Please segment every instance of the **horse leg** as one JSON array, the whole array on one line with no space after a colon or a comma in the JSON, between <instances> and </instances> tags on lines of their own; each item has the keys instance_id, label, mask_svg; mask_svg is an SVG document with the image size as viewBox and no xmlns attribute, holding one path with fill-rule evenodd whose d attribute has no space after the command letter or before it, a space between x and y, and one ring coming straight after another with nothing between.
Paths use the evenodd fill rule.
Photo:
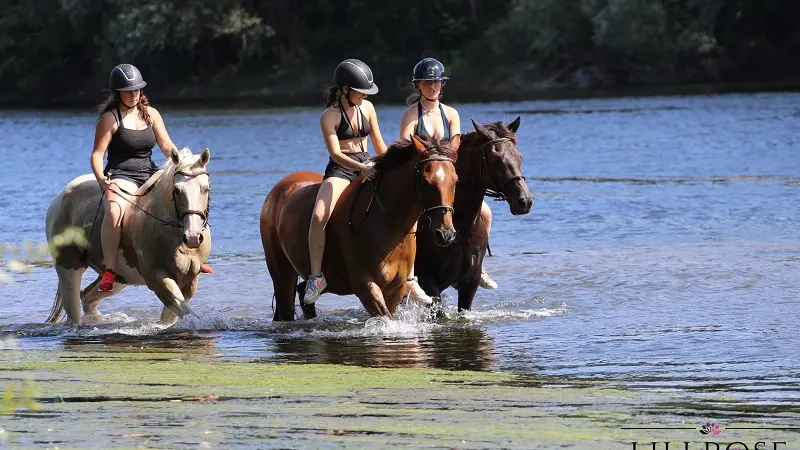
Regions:
<instances>
[{"instance_id":1,"label":"horse leg","mask_svg":"<svg viewBox=\"0 0 800 450\"><path fill-rule=\"evenodd\" d=\"M473 274L468 280L460 280L458 284L458 311L470 310L479 284L480 275Z\"/></svg>"},{"instance_id":2,"label":"horse leg","mask_svg":"<svg viewBox=\"0 0 800 450\"><path fill-rule=\"evenodd\" d=\"M369 281L363 289L361 289L356 293L362 303L371 316L386 316L391 319L393 316L386 304L382 291L375 282ZM398 289L401 293L406 291L403 289Z\"/></svg>"},{"instance_id":3,"label":"horse leg","mask_svg":"<svg viewBox=\"0 0 800 450\"><path fill-rule=\"evenodd\" d=\"M199 280L199 273L192 281L181 289L182 296L187 303L189 302L196 292ZM164 306L159 320L161 324L168 326L174 325L180 318L171 310L165 306Z\"/></svg>"},{"instance_id":4,"label":"horse leg","mask_svg":"<svg viewBox=\"0 0 800 450\"><path fill-rule=\"evenodd\" d=\"M154 280L148 280L147 285L156 295L161 300L165 307L174 313L179 317L183 317L191 312L185 300L182 292L175 281L167 276L163 273L156 276Z\"/></svg>"},{"instance_id":5,"label":"horse leg","mask_svg":"<svg viewBox=\"0 0 800 450\"><path fill-rule=\"evenodd\" d=\"M296 286L296 291L298 298L298 302L302 310L305 319L309 320L317 317L317 311L316 313L315 303L309 304L305 304L304 300L307 281L302 281Z\"/></svg>"},{"instance_id":6,"label":"horse leg","mask_svg":"<svg viewBox=\"0 0 800 450\"><path fill-rule=\"evenodd\" d=\"M291 321L295 320L295 294L297 287L297 281L298 275L283 251L278 245L277 239L271 240L272 245L265 249L265 253L268 270L273 283L273 288L276 300L273 321ZM308 318L304 311L304 315Z\"/></svg>"},{"instance_id":7,"label":"horse leg","mask_svg":"<svg viewBox=\"0 0 800 450\"><path fill-rule=\"evenodd\" d=\"M64 268L56 265L56 270L59 280L59 290L61 298L61 303L66 311L69 322L77 325L81 325L81 302L80 295L81 293L80 286L82 275L86 269L85 268L73 269Z\"/></svg>"},{"instance_id":8,"label":"horse leg","mask_svg":"<svg viewBox=\"0 0 800 450\"><path fill-rule=\"evenodd\" d=\"M83 311L85 315L101 315L97 308L101 300L117 294L127 286L127 285L117 282L111 291L100 291L97 287L103 277L98 276L94 281L82 290L80 296L83 306Z\"/></svg>"}]
</instances>

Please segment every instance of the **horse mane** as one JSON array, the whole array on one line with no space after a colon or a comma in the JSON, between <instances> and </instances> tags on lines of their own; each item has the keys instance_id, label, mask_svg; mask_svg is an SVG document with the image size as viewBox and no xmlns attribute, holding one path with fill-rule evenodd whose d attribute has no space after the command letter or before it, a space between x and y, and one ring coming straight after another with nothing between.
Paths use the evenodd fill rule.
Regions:
<instances>
[{"instance_id":1,"label":"horse mane","mask_svg":"<svg viewBox=\"0 0 800 450\"><path fill-rule=\"evenodd\" d=\"M192 153L189 148L185 147L178 150L180 160L177 165L173 163L172 159L168 157L163 165L157 171L143 186L139 188L139 192L146 192L150 190L146 197L164 198L171 202L173 186L171 182L160 182L163 180L172 180L176 172L194 164L197 159L191 159Z\"/></svg>"},{"instance_id":2,"label":"horse mane","mask_svg":"<svg viewBox=\"0 0 800 450\"><path fill-rule=\"evenodd\" d=\"M509 127L504 120L486 124L481 124L485 129L491 133L494 133L495 138L505 138L511 140L514 145L516 145L516 134L507 128ZM470 149L480 142L481 139L486 139L481 134L474 130L462 135L460 148L465 148Z\"/></svg>"},{"instance_id":3,"label":"horse mane","mask_svg":"<svg viewBox=\"0 0 800 450\"><path fill-rule=\"evenodd\" d=\"M385 153L374 158L375 164L375 168L379 171L386 171L397 167L403 164L418 152L417 151L412 141L404 138L400 138L393 142L389 147ZM437 155L456 160L456 153L452 148L448 140L444 139L440 140L436 140L427 136L417 137L425 146L427 150L425 154L426 157Z\"/></svg>"}]
</instances>

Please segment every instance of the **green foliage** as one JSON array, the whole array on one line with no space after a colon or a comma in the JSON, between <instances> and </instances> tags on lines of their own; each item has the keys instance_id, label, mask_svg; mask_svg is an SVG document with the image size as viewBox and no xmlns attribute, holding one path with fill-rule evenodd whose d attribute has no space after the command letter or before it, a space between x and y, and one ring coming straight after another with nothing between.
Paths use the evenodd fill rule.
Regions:
<instances>
[{"instance_id":1,"label":"green foliage","mask_svg":"<svg viewBox=\"0 0 800 450\"><path fill-rule=\"evenodd\" d=\"M36 400L36 390L32 379L26 379L22 381L12 381L7 383L4 390L2 404L2 409L1 414L10 414L15 412L20 409L24 408L30 411L37 411L40 407Z\"/></svg>"},{"instance_id":2,"label":"green foliage","mask_svg":"<svg viewBox=\"0 0 800 450\"><path fill-rule=\"evenodd\" d=\"M53 238L49 245L41 242L38 246L31 242L24 242L21 248L13 244L6 244L0 243L0 284L9 284L15 282L10 273L29 273L34 266L50 265L50 256L57 257L60 249L69 245L75 245L83 249L89 244L84 230L79 227L69 227ZM10 257L3 258L10 253Z\"/></svg>"},{"instance_id":3,"label":"green foliage","mask_svg":"<svg viewBox=\"0 0 800 450\"><path fill-rule=\"evenodd\" d=\"M140 66L153 87L174 83L207 83L233 74L248 75L263 86L283 80L297 89L320 89L319 80L327 80L335 63L350 56L368 61L384 88L407 86L412 65L423 56L434 56L444 61L461 80L501 79L512 72L524 83L548 71L575 71L590 68L618 84L637 80L636 73L656 74L647 81L675 81L694 76L711 78L741 75L743 70L766 71L770 65L796 65L800 57L800 2L789 0L459 0L387 2L377 3L371 0L220 0L212 3L193 0L7 0L0 18L0 101L69 101L70 89L95 93L104 87L109 69L123 60ZM57 72L58 83L51 82Z\"/></svg>"}]
</instances>

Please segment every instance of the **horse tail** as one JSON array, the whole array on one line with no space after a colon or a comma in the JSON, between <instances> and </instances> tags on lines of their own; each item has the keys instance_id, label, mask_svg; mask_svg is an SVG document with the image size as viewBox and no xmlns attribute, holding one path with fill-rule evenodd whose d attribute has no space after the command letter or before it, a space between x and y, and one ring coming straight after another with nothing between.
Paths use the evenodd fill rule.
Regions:
<instances>
[{"instance_id":1,"label":"horse tail","mask_svg":"<svg viewBox=\"0 0 800 450\"><path fill-rule=\"evenodd\" d=\"M55 295L54 302L49 315L46 322L52 323L56 323L60 318L64 310L63 303L63 299L61 295L60 282Z\"/></svg>"}]
</instances>

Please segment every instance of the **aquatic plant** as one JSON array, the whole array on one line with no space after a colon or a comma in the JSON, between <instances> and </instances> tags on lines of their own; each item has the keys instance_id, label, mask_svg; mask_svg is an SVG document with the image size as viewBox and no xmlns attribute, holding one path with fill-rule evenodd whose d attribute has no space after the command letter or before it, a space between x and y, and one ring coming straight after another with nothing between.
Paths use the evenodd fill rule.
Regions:
<instances>
[{"instance_id":1,"label":"aquatic plant","mask_svg":"<svg viewBox=\"0 0 800 450\"><path fill-rule=\"evenodd\" d=\"M52 263L51 254L57 255L60 248L73 244L83 248L87 246L88 242L84 230L78 227L70 227L54 237L49 245L43 242L37 245L30 241L25 241L19 246L13 243L0 243L0 284L9 284L14 283L13 273L21 274L31 272L34 267L43 267Z\"/></svg>"}]
</instances>

